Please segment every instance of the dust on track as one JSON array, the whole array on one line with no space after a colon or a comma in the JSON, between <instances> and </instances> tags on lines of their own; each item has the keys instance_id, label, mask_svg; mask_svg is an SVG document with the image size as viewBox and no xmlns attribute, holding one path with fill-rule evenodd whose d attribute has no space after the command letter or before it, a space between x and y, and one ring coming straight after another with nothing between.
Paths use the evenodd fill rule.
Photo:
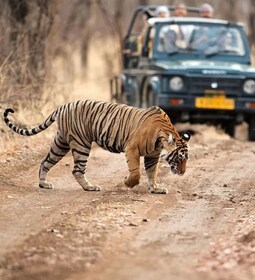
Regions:
<instances>
[{"instance_id":1,"label":"dust on track","mask_svg":"<svg viewBox=\"0 0 255 280\"><path fill-rule=\"evenodd\" d=\"M254 143L241 139L232 139L213 127L203 126L191 126L196 133L190 143L190 156L186 174L181 177L170 174L169 169L162 160L157 180L169 189L169 195L152 195L147 192L145 175L141 164L142 176L140 185L132 190L125 188L122 182L123 178L127 173L127 169L124 155L113 154L94 147L89 159L88 172L89 179L102 187L102 191L98 193L84 192L71 175L72 159L69 155L50 171L49 177L56 187L52 190L43 190L38 188L38 168L41 160L47 152L50 140L35 140L24 145L18 145L16 150L0 156L1 165L0 218L0 279L50 279L66 279L70 280L87 279L153 279L157 278L170 279L255 279L255 213L254 206L255 194L254 183L255 175L254 154L255 150Z\"/></svg>"}]
</instances>

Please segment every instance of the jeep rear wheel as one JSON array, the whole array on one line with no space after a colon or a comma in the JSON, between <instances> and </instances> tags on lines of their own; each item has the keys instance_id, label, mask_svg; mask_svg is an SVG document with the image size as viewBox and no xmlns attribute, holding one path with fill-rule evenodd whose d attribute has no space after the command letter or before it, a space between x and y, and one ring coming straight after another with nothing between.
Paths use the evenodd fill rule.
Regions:
<instances>
[{"instance_id":1,"label":"jeep rear wheel","mask_svg":"<svg viewBox=\"0 0 255 280\"><path fill-rule=\"evenodd\" d=\"M248 140L251 141L255 141L255 115L252 115L250 118L248 126Z\"/></svg>"},{"instance_id":2,"label":"jeep rear wheel","mask_svg":"<svg viewBox=\"0 0 255 280\"><path fill-rule=\"evenodd\" d=\"M226 134L227 133L229 136L234 137L235 135L235 121L231 121L231 120L229 121L225 121L222 125L222 127Z\"/></svg>"},{"instance_id":3,"label":"jeep rear wheel","mask_svg":"<svg viewBox=\"0 0 255 280\"><path fill-rule=\"evenodd\" d=\"M152 88L150 87L149 87L146 92L143 98L143 108L148 108L155 105L155 94Z\"/></svg>"}]
</instances>

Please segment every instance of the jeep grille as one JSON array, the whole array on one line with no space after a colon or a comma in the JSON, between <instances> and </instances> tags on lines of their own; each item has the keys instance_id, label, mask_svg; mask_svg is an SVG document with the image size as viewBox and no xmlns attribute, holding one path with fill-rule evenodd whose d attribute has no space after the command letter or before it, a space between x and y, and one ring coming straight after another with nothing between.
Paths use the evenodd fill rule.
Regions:
<instances>
[{"instance_id":1,"label":"jeep grille","mask_svg":"<svg viewBox=\"0 0 255 280\"><path fill-rule=\"evenodd\" d=\"M219 90L224 91L229 95L238 95L240 94L242 90L241 91L242 79L230 78L200 77L191 77L190 80L190 93L193 94L202 94L207 90ZM212 85L217 85L215 86L217 87L213 86Z\"/></svg>"}]
</instances>

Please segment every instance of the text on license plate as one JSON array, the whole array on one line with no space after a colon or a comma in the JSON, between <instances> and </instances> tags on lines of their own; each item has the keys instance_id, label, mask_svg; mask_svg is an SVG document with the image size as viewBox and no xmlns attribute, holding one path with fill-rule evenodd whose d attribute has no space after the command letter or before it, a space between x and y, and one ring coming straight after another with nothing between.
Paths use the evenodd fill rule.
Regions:
<instances>
[{"instance_id":1,"label":"text on license plate","mask_svg":"<svg viewBox=\"0 0 255 280\"><path fill-rule=\"evenodd\" d=\"M196 108L211 109L220 109L233 110L235 107L235 103L234 99L230 99L223 97L200 97L195 99L195 106Z\"/></svg>"}]
</instances>

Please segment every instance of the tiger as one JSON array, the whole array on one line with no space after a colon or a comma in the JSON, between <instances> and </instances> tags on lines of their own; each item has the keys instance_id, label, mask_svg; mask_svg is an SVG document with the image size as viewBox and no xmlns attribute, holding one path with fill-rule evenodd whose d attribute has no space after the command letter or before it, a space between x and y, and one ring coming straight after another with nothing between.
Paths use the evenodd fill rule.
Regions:
<instances>
[{"instance_id":1,"label":"tiger","mask_svg":"<svg viewBox=\"0 0 255 280\"><path fill-rule=\"evenodd\" d=\"M45 130L56 121L57 125L57 132L47 155L41 162L39 170L39 188L52 189L54 185L46 179L47 174L52 167L56 164L70 151L72 153L74 164L72 172L79 185L86 191L100 191L100 186L92 184L86 177L86 169L89 156L93 142L104 149L114 153L125 153L126 160L129 173L124 179L124 186L132 188L140 183L140 158L144 156L144 167L146 172L149 192L156 194L167 194L168 190L164 187L159 186L156 181L157 177L157 172L160 158L163 158L169 164L171 172L175 174L182 175L186 172L186 164L188 157L188 142L191 136L188 132L180 135L171 121L169 117L161 108L154 106L146 109L142 108L134 107L128 105L102 101L90 100L78 100L60 106L54 111L39 125L31 129L21 128L17 126L9 119L8 114L14 112L13 108L9 108L4 111L3 118L6 124L12 131L25 136L30 136L35 135Z\"/></svg>"}]
</instances>

